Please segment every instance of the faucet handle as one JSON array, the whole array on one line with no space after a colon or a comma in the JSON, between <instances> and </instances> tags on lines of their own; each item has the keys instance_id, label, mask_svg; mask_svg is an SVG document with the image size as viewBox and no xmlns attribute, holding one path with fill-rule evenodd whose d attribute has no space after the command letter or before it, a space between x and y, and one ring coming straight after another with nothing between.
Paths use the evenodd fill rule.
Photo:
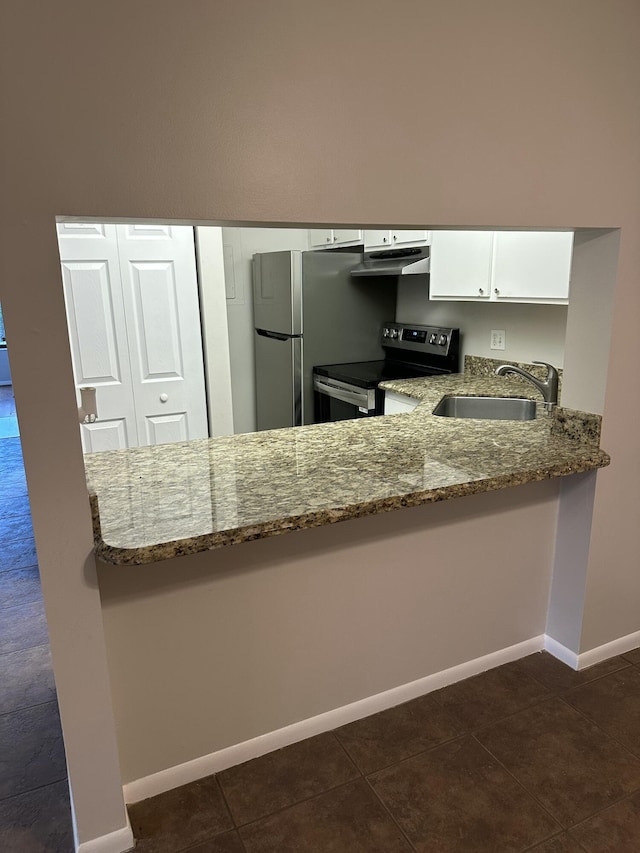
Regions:
<instances>
[{"instance_id":1,"label":"faucet handle","mask_svg":"<svg viewBox=\"0 0 640 853\"><path fill-rule=\"evenodd\" d=\"M549 363L542 361L535 360L531 362L534 364L546 366L548 372L547 376L547 380L558 377L558 372L555 366Z\"/></svg>"}]
</instances>

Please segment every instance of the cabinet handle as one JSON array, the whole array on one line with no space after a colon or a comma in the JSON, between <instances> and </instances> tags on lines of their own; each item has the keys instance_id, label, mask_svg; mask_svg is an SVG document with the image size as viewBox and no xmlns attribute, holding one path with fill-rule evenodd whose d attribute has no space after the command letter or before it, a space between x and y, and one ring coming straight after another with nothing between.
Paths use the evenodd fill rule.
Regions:
<instances>
[{"instance_id":1,"label":"cabinet handle","mask_svg":"<svg viewBox=\"0 0 640 853\"><path fill-rule=\"evenodd\" d=\"M498 295L499 295L499 291L500 292L498 288L495 288L494 291L495 294Z\"/></svg>"},{"instance_id":2,"label":"cabinet handle","mask_svg":"<svg viewBox=\"0 0 640 853\"><path fill-rule=\"evenodd\" d=\"M484 292L483 288L479 288L479 294L481 294L481 296Z\"/></svg>"},{"instance_id":3,"label":"cabinet handle","mask_svg":"<svg viewBox=\"0 0 640 853\"><path fill-rule=\"evenodd\" d=\"M168 400L169 399L167 394L165 393L161 393L159 396L160 401L163 403L167 402Z\"/></svg>"}]
</instances>

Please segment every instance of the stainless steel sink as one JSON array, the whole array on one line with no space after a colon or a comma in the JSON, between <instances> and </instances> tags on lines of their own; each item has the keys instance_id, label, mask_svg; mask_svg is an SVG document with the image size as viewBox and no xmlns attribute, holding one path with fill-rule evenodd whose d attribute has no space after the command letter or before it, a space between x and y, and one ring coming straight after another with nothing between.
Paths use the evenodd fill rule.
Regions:
<instances>
[{"instance_id":1,"label":"stainless steel sink","mask_svg":"<svg viewBox=\"0 0 640 853\"><path fill-rule=\"evenodd\" d=\"M535 419L536 415L536 401L524 398L503 397L455 396L446 396L441 400L433 411L434 415L445 417L525 421Z\"/></svg>"}]
</instances>

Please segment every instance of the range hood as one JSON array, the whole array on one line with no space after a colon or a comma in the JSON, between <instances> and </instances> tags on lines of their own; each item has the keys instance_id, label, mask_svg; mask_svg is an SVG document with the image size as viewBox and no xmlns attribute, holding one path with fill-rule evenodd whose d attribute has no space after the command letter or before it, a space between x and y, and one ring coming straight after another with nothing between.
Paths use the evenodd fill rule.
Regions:
<instances>
[{"instance_id":1,"label":"range hood","mask_svg":"<svg viewBox=\"0 0 640 853\"><path fill-rule=\"evenodd\" d=\"M430 262L429 247L413 248L393 249L371 252L364 254L362 263L351 270L351 276L391 276L421 274L430 273Z\"/></svg>"}]
</instances>

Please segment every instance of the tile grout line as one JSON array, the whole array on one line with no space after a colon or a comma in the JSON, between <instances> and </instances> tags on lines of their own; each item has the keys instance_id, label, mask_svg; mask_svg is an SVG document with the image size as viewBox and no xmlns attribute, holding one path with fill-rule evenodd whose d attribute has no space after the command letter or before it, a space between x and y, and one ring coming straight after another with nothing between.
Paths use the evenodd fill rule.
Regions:
<instances>
[{"instance_id":1,"label":"tile grout line","mask_svg":"<svg viewBox=\"0 0 640 853\"><path fill-rule=\"evenodd\" d=\"M638 789L622 797L614 802L609 804L603 808L584 818L568 827L566 831L571 832L584 824L601 815L605 812L631 799L639 793L640 789Z\"/></svg>"},{"instance_id":2,"label":"tile grout line","mask_svg":"<svg viewBox=\"0 0 640 853\"><path fill-rule=\"evenodd\" d=\"M359 777L361 778L351 779L333 786L322 791L317 792L300 800L298 800L252 820L238 824L234 821L234 827L239 831L242 829L255 825L269 818L273 817L302 804L309 802L327 794L356 783L361 782L367 782L366 777Z\"/></svg>"},{"instance_id":3,"label":"tile grout line","mask_svg":"<svg viewBox=\"0 0 640 853\"><path fill-rule=\"evenodd\" d=\"M329 730L328 734L332 736L334 741L335 741L352 766L360 776L362 779L366 775L360 770L355 761L351 756L337 734L336 733L339 727L335 729Z\"/></svg>"},{"instance_id":4,"label":"tile grout line","mask_svg":"<svg viewBox=\"0 0 640 853\"><path fill-rule=\"evenodd\" d=\"M44 604L43 603L43 598L40 592L40 595L32 601L28 601L18 604L11 604L8 606L2 607L0 604L0 612L5 614L10 612L10 611L40 603Z\"/></svg>"},{"instance_id":5,"label":"tile grout line","mask_svg":"<svg viewBox=\"0 0 640 853\"><path fill-rule=\"evenodd\" d=\"M500 765L503 769L515 782L560 828L559 832L555 832L543 839L538 840L537 844L543 843L563 831L567 830L563 823L553 814L550 811L526 785L518 779L512 771L487 747L480 741L477 738L474 733L472 736L476 743L495 761Z\"/></svg>"},{"instance_id":6,"label":"tile grout line","mask_svg":"<svg viewBox=\"0 0 640 853\"><path fill-rule=\"evenodd\" d=\"M570 836L568 830L562 830L562 832L549 837L542 842L538 842L518 853L536 853L541 843L544 844L557 838L561 839L563 835L568 836L573 843L584 853L588 853L582 845L572 836Z\"/></svg>"},{"instance_id":7,"label":"tile grout line","mask_svg":"<svg viewBox=\"0 0 640 853\"><path fill-rule=\"evenodd\" d=\"M640 791L640 786L629 793L586 816L575 823L564 826L532 792L523 784L495 754L476 737L477 733L482 731L488 727L484 727L472 733L473 737L486 752L503 767L506 771L556 822L560 824L565 832L589 820L621 802L632 797ZM630 754L633 758L639 758L633 752L612 737L592 720L574 708L560 696L557 695L549 698L555 698L559 700L571 710L575 711L588 722L594 725L610 740ZM497 724L509 718L507 717L495 722Z\"/></svg>"},{"instance_id":8,"label":"tile grout line","mask_svg":"<svg viewBox=\"0 0 640 853\"><path fill-rule=\"evenodd\" d=\"M55 703L57 707L57 695L54 698L46 700L42 702L37 702L30 705L22 706L18 708L13 709L9 711L0 712L0 719L11 715L17 713L19 713L46 705Z\"/></svg>"},{"instance_id":9,"label":"tile grout line","mask_svg":"<svg viewBox=\"0 0 640 853\"><path fill-rule=\"evenodd\" d=\"M369 789L372 793L376 800L405 840L406 840L411 850L415 853L416 848L387 806L378 794L372 784L369 778L365 776L364 779Z\"/></svg>"},{"instance_id":10,"label":"tile grout line","mask_svg":"<svg viewBox=\"0 0 640 853\"><path fill-rule=\"evenodd\" d=\"M0 568L0 577L5 574L9 574L14 571L21 571L26 569L35 568L39 568L38 562L34 562L21 566L14 566L7 568ZM4 547L2 542L0 540L0 547Z\"/></svg>"},{"instance_id":11,"label":"tile grout line","mask_svg":"<svg viewBox=\"0 0 640 853\"><path fill-rule=\"evenodd\" d=\"M24 795L31 794L35 792L46 788L52 785L58 784L61 782L68 782L68 778L65 769L64 775L59 778L51 780L43 784L28 788L23 791L12 793L5 797L0 796L0 804L4 803L10 800Z\"/></svg>"},{"instance_id":12,"label":"tile grout line","mask_svg":"<svg viewBox=\"0 0 640 853\"><path fill-rule=\"evenodd\" d=\"M218 789L220 792L233 825L233 829L242 846L244 853L246 853L246 847L242 838L239 833L239 829L230 806L218 773L212 775L214 776ZM188 848L183 852L188 853Z\"/></svg>"},{"instance_id":13,"label":"tile grout line","mask_svg":"<svg viewBox=\"0 0 640 853\"><path fill-rule=\"evenodd\" d=\"M28 651L32 649L42 648L43 646L49 647L50 644L47 642L43 643L37 644L26 649L22 649L8 652L0 652L0 662L2 662L2 658L8 656L12 654L16 654L22 651Z\"/></svg>"},{"instance_id":14,"label":"tile grout line","mask_svg":"<svg viewBox=\"0 0 640 853\"><path fill-rule=\"evenodd\" d=\"M217 778L218 774L212 774L198 781L214 777L217 787L221 794L230 819L233 825L230 829L223 830L207 838L199 840L194 844L184 847L179 847L165 853L189 853L189 851L194 851L214 840L230 832L235 832L242 846L244 853L246 853L246 847L243 840L240 836L237 825L234 818L221 785L219 779ZM137 844L139 839L136 838L134 833L134 840ZM132 833L133 831L133 823L132 825ZM153 797L147 799L154 799Z\"/></svg>"},{"instance_id":15,"label":"tile grout line","mask_svg":"<svg viewBox=\"0 0 640 853\"><path fill-rule=\"evenodd\" d=\"M618 738L605 730L601 725L579 709L572 705L562 697L557 697L569 708L581 716L585 720L596 727L605 737L613 742L634 758L640 761L640 755L621 742ZM633 793L640 791L640 785Z\"/></svg>"}]
</instances>

